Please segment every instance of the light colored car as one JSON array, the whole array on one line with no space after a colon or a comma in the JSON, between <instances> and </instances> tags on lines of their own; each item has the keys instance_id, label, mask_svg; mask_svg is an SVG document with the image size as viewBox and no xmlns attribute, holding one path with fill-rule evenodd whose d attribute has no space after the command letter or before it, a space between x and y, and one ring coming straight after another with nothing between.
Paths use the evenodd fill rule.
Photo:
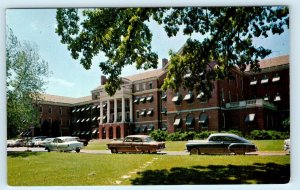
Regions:
<instances>
[{"instance_id":1,"label":"light colored car","mask_svg":"<svg viewBox=\"0 0 300 190\"><path fill-rule=\"evenodd\" d=\"M146 135L130 135L126 137L125 136L124 140L119 140L113 141L107 144L108 148L109 149L110 149L112 153L124 152L131 152L150 153L155 153L159 152L166 147L164 142L157 142L153 140L150 136Z\"/></svg>"},{"instance_id":2,"label":"light colored car","mask_svg":"<svg viewBox=\"0 0 300 190\"><path fill-rule=\"evenodd\" d=\"M64 152L69 151L73 151L73 150L77 152L78 153L84 147L83 143L77 141L77 138L66 136L62 137L57 137L51 142L45 145L45 149L49 151L47 152L54 151L62 151Z\"/></svg>"},{"instance_id":3,"label":"light colored car","mask_svg":"<svg viewBox=\"0 0 300 190\"><path fill-rule=\"evenodd\" d=\"M290 152L290 139L286 139L285 141L284 139L284 150Z\"/></svg>"},{"instance_id":4,"label":"light colored car","mask_svg":"<svg viewBox=\"0 0 300 190\"><path fill-rule=\"evenodd\" d=\"M7 147L21 147L26 145L26 140L24 139L18 139L12 140L13 139L7 141Z\"/></svg>"},{"instance_id":5,"label":"light colored car","mask_svg":"<svg viewBox=\"0 0 300 190\"><path fill-rule=\"evenodd\" d=\"M186 145L187 150L191 155L194 154L230 154L232 153L242 155L246 153L247 152L253 152L257 151L257 147L252 143L244 138L234 134L224 133L214 133L216 134L212 134L205 140L195 140L189 141Z\"/></svg>"},{"instance_id":6,"label":"light colored car","mask_svg":"<svg viewBox=\"0 0 300 190\"><path fill-rule=\"evenodd\" d=\"M56 138L47 138L45 139L39 143L39 147L40 146L44 147L51 142L54 142L52 141Z\"/></svg>"}]
</instances>

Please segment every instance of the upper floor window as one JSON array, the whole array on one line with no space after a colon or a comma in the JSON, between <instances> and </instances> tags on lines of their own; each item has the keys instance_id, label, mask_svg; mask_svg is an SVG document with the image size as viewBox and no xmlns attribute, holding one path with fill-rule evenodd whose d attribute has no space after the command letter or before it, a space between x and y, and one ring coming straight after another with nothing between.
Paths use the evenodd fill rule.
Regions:
<instances>
[{"instance_id":1,"label":"upper floor window","mask_svg":"<svg viewBox=\"0 0 300 190\"><path fill-rule=\"evenodd\" d=\"M149 89L153 89L153 83L151 82L149 82Z\"/></svg>"},{"instance_id":2,"label":"upper floor window","mask_svg":"<svg viewBox=\"0 0 300 190\"><path fill-rule=\"evenodd\" d=\"M62 108L60 106L59 110L59 114L62 115Z\"/></svg>"},{"instance_id":3,"label":"upper floor window","mask_svg":"<svg viewBox=\"0 0 300 190\"><path fill-rule=\"evenodd\" d=\"M41 106L39 106L39 112L43 112L43 107Z\"/></svg>"},{"instance_id":4,"label":"upper floor window","mask_svg":"<svg viewBox=\"0 0 300 190\"><path fill-rule=\"evenodd\" d=\"M141 90L145 91L146 89L146 83L143 83L142 87L144 88Z\"/></svg>"},{"instance_id":5,"label":"upper floor window","mask_svg":"<svg viewBox=\"0 0 300 190\"><path fill-rule=\"evenodd\" d=\"M276 73L276 75L272 78L272 82L278 82L280 79L280 77L278 73Z\"/></svg>"},{"instance_id":6,"label":"upper floor window","mask_svg":"<svg viewBox=\"0 0 300 190\"><path fill-rule=\"evenodd\" d=\"M49 106L48 109L48 113L52 113L52 107Z\"/></svg>"},{"instance_id":7,"label":"upper floor window","mask_svg":"<svg viewBox=\"0 0 300 190\"><path fill-rule=\"evenodd\" d=\"M139 91L139 84L136 84L135 87L135 91Z\"/></svg>"}]
</instances>

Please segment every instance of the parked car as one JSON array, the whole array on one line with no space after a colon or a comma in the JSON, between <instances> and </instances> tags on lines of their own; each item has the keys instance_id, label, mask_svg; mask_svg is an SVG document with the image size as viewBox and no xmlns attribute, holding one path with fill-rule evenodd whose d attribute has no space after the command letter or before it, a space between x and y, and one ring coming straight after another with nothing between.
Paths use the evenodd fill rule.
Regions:
<instances>
[{"instance_id":1,"label":"parked car","mask_svg":"<svg viewBox=\"0 0 300 190\"><path fill-rule=\"evenodd\" d=\"M47 138L42 141L41 142L39 145L42 147L44 147L51 142L54 142L52 141L56 138Z\"/></svg>"},{"instance_id":2,"label":"parked car","mask_svg":"<svg viewBox=\"0 0 300 190\"><path fill-rule=\"evenodd\" d=\"M242 155L246 153L247 152L254 152L258 150L256 146L252 143L244 138L234 134L222 133L215 133L217 134L212 134L205 140L194 140L190 141L186 144L186 148L188 152L190 152L191 155L196 154L229 154L233 153L235 154Z\"/></svg>"},{"instance_id":3,"label":"parked car","mask_svg":"<svg viewBox=\"0 0 300 190\"><path fill-rule=\"evenodd\" d=\"M31 147L38 146L40 142L46 138L48 137L46 136L37 136L33 137L27 142L27 146ZM39 143L36 143L37 142Z\"/></svg>"},{"instance_id":4,"label":"parked car","mask_svg":"<svg viewBox=\"0 0 300 190\"><path fill-rule=\"evenodd\" d=\"M126 137L125 136L124 140L119 140L113 141L107 144L108 149L110 149L112 153L124 152L131 152L150 153L155 153L159 152L166 147L164 142L157 142L153 140L150 136L146 135L130 135Z\"/></svg>"},{"instance_id":5,"label":"parked car","mask_svg":"<svg viewBox=\"0 0 300 190\"><path fill-rule=\"evenodd\" d=\"M47 152L54 151L62 151L64 152L69 151L73 151L73 150L77 152L78 153L84 147L83 143L79 142L78 142L76 138L67 136L62 136L64 137L57 137L51 142L45 145L45 149L49 151Z\"/></svg>"},{"instance_id":6,"label":"parked car","mask_svg":"<svg viewBox=\"0 0 300 190\"><path fill-rule=\"evenodd\" d=\"M21 147L26 145L26 140L24 139L18 139L12 140L13 139L7 141L7 147Z\"/></svg>"},{"instance_id":7,"label":"parked car","mask_svg":"<svg viewBox=\"0 0 300 190\"><path fill-rule=\"evenodd\" d=\"M284 139L284 150L290 152L290 139L286 139L285 141Z\"/></svg>"}]
</instances>

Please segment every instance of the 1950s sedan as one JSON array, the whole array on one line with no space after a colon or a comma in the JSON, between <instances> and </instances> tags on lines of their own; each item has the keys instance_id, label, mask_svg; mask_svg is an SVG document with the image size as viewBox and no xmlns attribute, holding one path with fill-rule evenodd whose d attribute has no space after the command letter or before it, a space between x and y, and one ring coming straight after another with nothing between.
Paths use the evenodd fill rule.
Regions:
<instances>
[{"instance_id":1,"label":"1950s sedan","mask_svg":"<svg viewBox=\"0 0 300 190\"><path fill-rule=\"evenodd\" d=\"M45 149L49 151L47 152L54 151L62 151L64 152L69 151L73 151L73 150L77 152L78 153L84 146L82 142L78 142L78 138L65 136L66 137L57 137L51 142L45 145Z\"/></svg>"},{"instance_id":2,"label":"1950s sedan","mask_svg":"<svg viewBox=\"0 0 300 190\"><path fill-rule=\"evenodd\" d=\"M108 147L111 151L113 153L124 152L122 153L131 152L150 153L155 153L159 152L166 147L164 142L157 142L153 140L150 136L146 135L131 135L126 137L125 136L124 140L120 141L119 140L113 141L107 144Z\"/></svg>"},{"instance_id":3,"label":"1950s sedan","mask_svg":"<svg viewBox=\"0 0 300 190\"><path fill-rule=\"evenodd\" d=\"M205 140L197 140L189 141L186 145L187 151L189 151L191 155L194 154L230 154L234 153L235 154L242 155L246 153L247 152L253 152L257 151L257 147L252 143L244 138L234 134L222 133L215 133L217 134L212 134Z\"/></svg>"}]
</instances>

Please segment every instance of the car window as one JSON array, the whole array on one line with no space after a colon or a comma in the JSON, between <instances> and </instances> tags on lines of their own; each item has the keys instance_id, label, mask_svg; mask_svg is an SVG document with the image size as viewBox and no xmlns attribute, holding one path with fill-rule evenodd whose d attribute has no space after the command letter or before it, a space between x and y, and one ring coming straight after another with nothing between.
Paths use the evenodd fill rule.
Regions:
<instances>
[{"instance_id":1,"label":"car window","mask_svg":"<svg viewBox=\"0 0 300 190\"><path fill-rule=\"evenodd\" d=\"M242 142L238 139L231 137L226 136L224 137L224 141L225 141L229 143L238 143Z\"/></svg>"},{"instance_id":2,"label":"car window","mask_svg":"<svg viewBox=\"0 0 300 190\"><path fill-rule=\"evenodd\" d=\"M209 141L223 141L223 137L221 136L214 136L210 138L209 137Z\"/></svg>"},{"instance_id":3,"label":"car window","mask_svg":"<svg viewBox=\"0 0 300 190\"><path fill-rule=\"evenodd\" d=\"M132 142L134 140L130 137L128 137L124 139L124 142Z\"/></svg>"},{"instance_id":4,"label":"car window","mask_svg":"<svg viewBox=\"0 0 300 190\"><path fill-rule=\"evenodd\" d=\"M140 138L133 138L133 142L142 142L142 139Z\"/></svg>"},{"instance_id":5,"label":"car window","mask_svg":"<svg viewBox=\"0 0 300 190\"><path fill-rule=\"evenodd\" d=\"M151 137L147 137L146 139L145 137L145 142L149 142L154 141Z\"/></svg>"},{"instance_id":6,"label":"car window","mask_svg":"<svg viewBox=\"0 0 300 190\"><path fill-rule=\"evenodd\" d=\"M60 139L54 139L53 141L54 143L58 143L58 140Z\"/></svg>"}]
</instances>

